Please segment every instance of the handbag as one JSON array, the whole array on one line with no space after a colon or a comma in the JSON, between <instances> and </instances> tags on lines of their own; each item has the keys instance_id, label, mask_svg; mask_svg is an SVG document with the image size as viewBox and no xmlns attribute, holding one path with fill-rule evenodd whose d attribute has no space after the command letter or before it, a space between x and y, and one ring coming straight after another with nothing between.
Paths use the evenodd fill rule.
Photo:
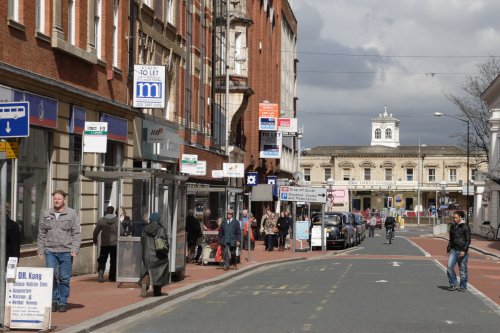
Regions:
<instances>
[{"instance_id":1,"label":"handbag","mask_svg":"<svg viewBox=\"0 0 500 333\"><path fill-rule=\"evenodd\" d=\"M217 248L216 254L215 257L215 261L217 262L221 262L222 260L222 247L220 244Z\"/></svg>"},{"instance_id":2,"label":"handbag","mask_svg":"<svg viewBox=\"0 0 500 333\"><path fill-rule=\"evenodd\" d=\"M154 239L155 249L157 256L162 257L166 257L168 256L169 248L168 240L162 237L155 237Z\"/></svg>"},{"instance_id":3,"label":"handbag","mask_svg":"<svg viewBox=\"0 0 500 333\"><path fill-rule=\"evenodd\" d=\"M272 229L273 233L278 233L279 229L276 227L275 227Z\"/></svg>"}]
</instances>

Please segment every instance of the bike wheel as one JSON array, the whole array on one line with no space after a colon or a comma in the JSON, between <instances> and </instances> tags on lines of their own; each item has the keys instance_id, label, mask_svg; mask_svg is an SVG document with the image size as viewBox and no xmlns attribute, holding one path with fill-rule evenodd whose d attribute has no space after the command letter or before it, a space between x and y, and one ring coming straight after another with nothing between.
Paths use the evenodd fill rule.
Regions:
<instances>
[{"instance_id":1,"label":"bike wheel","mask_svg":"<svg viewBox=\"0 0 500 333\"><path fill-rule=\"evenodd\" d=\"M486 234L485 238L489 241L492 241L495 237L495 232L493 230L489 230Z\"/></svg>"},{"instance_id":2,"label":"bike wheel","mask_svg":"<svg viewBox=\"0 0 500 333\"><path fill-rule=\"evenodd\" d=\"M392 244L392 232L389 232L389 244Z\"/></svg>"}]
</instances>

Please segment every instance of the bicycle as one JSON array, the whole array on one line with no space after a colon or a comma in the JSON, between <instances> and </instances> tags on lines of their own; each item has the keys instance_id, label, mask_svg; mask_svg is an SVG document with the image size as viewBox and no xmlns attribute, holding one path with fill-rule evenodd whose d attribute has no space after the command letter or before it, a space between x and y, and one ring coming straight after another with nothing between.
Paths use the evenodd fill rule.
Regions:
<instances>
[{"instance_id":1,"label":"bicycle","mask_svg":"<svg viewBox=\"0 0 500 333\"><path fill-rule=\"evenodd\" d=\"M393 234L393 229L391 228L390 227L387 231L387 237L389 240L389 244L392 244Z\"/></svg>"},{"instance_id":2,"label":"bicycle","mask_svg":"<svg viewBox=\"0 0 500 333\"><path fill-rule=\"evenodd\" d=\"M486 233L485 238L489 241L495 240L498 239L500 229L500 225L498 226L497 227L495 232L495 228L490 225L490 230Z\"/></svg>"}]
</instances>

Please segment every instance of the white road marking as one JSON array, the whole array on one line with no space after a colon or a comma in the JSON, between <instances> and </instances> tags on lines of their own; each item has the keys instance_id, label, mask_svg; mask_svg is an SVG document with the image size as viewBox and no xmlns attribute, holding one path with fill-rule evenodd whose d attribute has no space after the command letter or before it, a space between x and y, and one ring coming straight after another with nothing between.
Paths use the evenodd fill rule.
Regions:
<instances>
[{"instance_id":1,"label":"white road marking","mask_svg":"<svg viewBox=\"0 0 500 333\"><path fill-rule=\"evenodd\" d=\"M393 267L400 267L400 263L396 261L390 263L394 264L393 265Z\"/></svg>"},{"instance_id":2,"label":"white road marking","mask_svg":"<svg viewBox=\"0 0 500 333\"><path fill-rule=\"evenodd\" d=\"M390 281L385 280L379 280L374 282L379 283L386 283Z\"/></svg>"}]
</instances>

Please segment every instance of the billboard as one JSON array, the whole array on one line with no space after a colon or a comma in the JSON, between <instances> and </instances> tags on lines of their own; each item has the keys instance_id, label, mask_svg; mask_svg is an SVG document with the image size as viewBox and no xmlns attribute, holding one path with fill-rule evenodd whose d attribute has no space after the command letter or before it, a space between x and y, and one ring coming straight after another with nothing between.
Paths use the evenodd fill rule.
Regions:
<instances>
[{"instance_id":1,"label":"billboard","mask_svg":"<svg viewBox=\"0 0 500 333\"><path fill-rule=\"evenodd\" d=\"M144 108L165 108L165 88L166 84L165 75L165 66L143 65L134 65L134 75L133 98L133 107Z\"/></svg>"}]
</instances>

